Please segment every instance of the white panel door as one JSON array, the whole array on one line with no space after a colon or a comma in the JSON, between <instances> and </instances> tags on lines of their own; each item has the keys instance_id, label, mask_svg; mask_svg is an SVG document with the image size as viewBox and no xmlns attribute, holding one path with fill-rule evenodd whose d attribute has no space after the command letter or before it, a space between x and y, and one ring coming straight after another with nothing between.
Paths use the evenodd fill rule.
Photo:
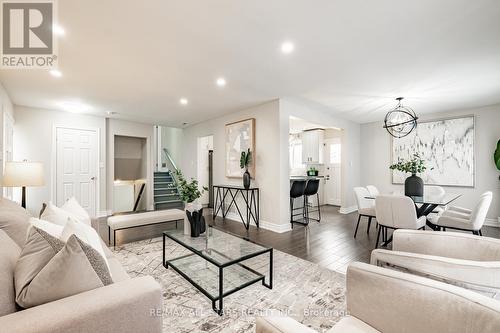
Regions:
<instances>
[{"instance_id":1,"label":"white panel door","mask_svg":"<svg viewBox=\"0 0 500 333\"><path fill-rule=\"evenodd\" d=\"M73 196L77 199L81 206L85 208L91 216L96 216L96 205L97 157L97 131L62 128L57 128L56 137L57 148L56 153L56 202L57 206L63 205L66 200Z\"/></svg>"},{"instance_id":2,"label":"white panel door","mask_svg":"<svg viewBox=\"0 0 500 333\"><path fill-rule=\"evenodd\" d=\"M341 143L340 138L332 138L334 139L325 140L326 147L325 166L325 191L326 203L330 205L334 205L339 206L341 205Z\"/></svg>"}]
</instances>

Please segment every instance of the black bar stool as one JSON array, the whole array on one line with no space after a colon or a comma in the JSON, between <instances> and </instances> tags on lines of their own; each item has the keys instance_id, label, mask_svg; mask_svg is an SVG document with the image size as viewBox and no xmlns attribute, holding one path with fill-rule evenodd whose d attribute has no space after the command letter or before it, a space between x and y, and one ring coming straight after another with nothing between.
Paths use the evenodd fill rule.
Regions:
<instances>
[{"instance_id":1,"label":"black bar stool","mask_svg":"<svg viewBox=\"0 0 500 333\"><path fill-rule=\"evenodd\" d=\"M320 180L316 178L317 179L311 179L307 181L307 184L304 191L304 204L306 215L306 219L308 224L309 223L309 219L311 219L315 221L320 222L321 218L320 205L318 189L319 191L319 184ZM316 207L312 206L312 208L317 208L314 210L309 211L309 203L308 199L310 196L314 196L315 194L317 203ZM312 212L318 212L318 219L310 218L308 214Z\"/></svg>"},{"instance_id":2,"label":"black bar stool","mask_svg":"<svg viewBox=\"0 0 500 333\"><path fill-rule=\"evenodd\" d=\"M295 216L299 216L305 217L305 206L296 208L294 208L294 199L301 197L304 195L304 191L306 187L306 181L304 180L294 180L292 183L290 190L290 211L291 213L290 218L290 222L293 229L293 223L295 223L306 224L302 222L296 221L294 219ZM295 211L299 209L303 211L299 214L298 212L296 215Z\"/></svg>"}]
</instances>

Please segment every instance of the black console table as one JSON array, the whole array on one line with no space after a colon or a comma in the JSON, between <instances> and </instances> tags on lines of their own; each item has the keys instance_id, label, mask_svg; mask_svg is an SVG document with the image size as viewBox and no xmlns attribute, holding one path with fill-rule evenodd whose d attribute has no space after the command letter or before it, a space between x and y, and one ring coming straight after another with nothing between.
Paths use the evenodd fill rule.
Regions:
<instances>
[{"instance_id":1,"label":"black console table","mask_svg":"<svg viewBox=\"0 0 500 333\"><path fill-rule=\"evenodd\" d=\"M246 189L242 186L230 185L214 185L213 187L215 202L214 201L213 217L214 219L221 210L223 219L225 219L227 214L234 203L234 205L246 229L248 230L251 221L253 220L258 228L259 226L260 198L259 188L253 187ZM244 218L237 199L239 195L243 198L246 210L246 216ZM229 194L229 201L230 199L228 206L226 203L226 199Z\"/></svg>"}]
</instances>

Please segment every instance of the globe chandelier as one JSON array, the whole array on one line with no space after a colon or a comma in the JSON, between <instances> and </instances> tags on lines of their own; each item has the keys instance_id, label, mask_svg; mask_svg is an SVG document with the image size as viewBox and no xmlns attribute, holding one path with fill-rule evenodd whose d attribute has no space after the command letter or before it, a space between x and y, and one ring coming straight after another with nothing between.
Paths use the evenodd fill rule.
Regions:
<instances>
[{"instance_id":1,"label":"globe chandelier","mask_svg":"<svg viewBox=\"0 0 500 333\"><path fill-rule=\"evenodd\" d=\"M384 127L388 132L392 136L396 138L401 138L406 136L410 134L417 126L417 116L413 109L402 105L402 101L405 97L399 97L395 99L399 102L398 103L395 108L387 113L384 120Z\"/></svg>"}]
</instances>

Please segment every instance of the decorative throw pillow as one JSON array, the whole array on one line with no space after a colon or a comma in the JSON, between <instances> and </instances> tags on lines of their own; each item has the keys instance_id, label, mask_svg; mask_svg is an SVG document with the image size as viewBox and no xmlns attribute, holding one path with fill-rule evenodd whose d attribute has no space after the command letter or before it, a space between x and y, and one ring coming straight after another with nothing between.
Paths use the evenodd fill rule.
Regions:
<instances>
[{"instance_id":1,"label":"decorative throw pillow","mask_svg":"<svg viewBox=\"0 0 500 333\"><path fill-rule=\"evenodd\" d=\"M30 225L29 223L30 215L26 210L16 203L10 200L4 198L0 198L0 229L4 231L19 247L23 247L26 237L27 232Z\"/></svg>"},{"instance_id":2,"label":"decorative throw pillow","mask_svg":"<svg viewBox=\"0 0 500 333\"><path fill-rule=\"evenodd\" d=\"M31 225L36 227L46 232L52 236L59 239L61 238L63 230L64 227L60 225L43 220L35 218L30 218L29 222L30 222Z\"/></svg>"},{"instance_id":3,"label":"decorative throw pillow","mask_svg":"<svg viewBox=\"0 0 500 333\"><path fill-rule=\"evenodd\" d=\"M113 283L107 266L99 253L76 236L72 235L66 244L42 230L34 226L30 228L25 246L22 250L16 266L14 275L16 291L16 303L23 308L28 308L97 288Z\"/></svg>"},{"instance_id":4,"label":"decorative throw pillow","mask_svg":"<svg viewBox=\"0 0 500 333\"><path fill-rule=\"evenodd\" d=\"M63 209L56 206L51 202L49 202L45 208L40 216L40 219L45 220L62 226L66 226L65 225L69 217L71 217L79 221L80 221L78 217L71 213Z\"/></svg>"},{"instance_id":5,"label":"decorative throw pillow","mask_svg":"<svg viewBox=\"0 0 500 333\"><path fill-rule=\"evenodd\" d=\"M103 258L109 269L108 261L102 245L101 239L97 233L92 227L82 223L77 220L73 218L69 217L62 231L60 238L63 242L67 242L71 235L75 235L81 240L96 250Z\"/></svg>"},{"instance_id":6,"label":"decorative throw pillow","mask_svg":"<svg viewBox=\"0 0 500 333\"><path fill-rule=\"evenodd\" d=\"M71 214L78 219L78 221L82 222L90 226L91 226L91 219L88 213L78 202L75 197L72 197L66 201L62 207L61 205L61 209Z\"/></svg>"}]
</instances>

